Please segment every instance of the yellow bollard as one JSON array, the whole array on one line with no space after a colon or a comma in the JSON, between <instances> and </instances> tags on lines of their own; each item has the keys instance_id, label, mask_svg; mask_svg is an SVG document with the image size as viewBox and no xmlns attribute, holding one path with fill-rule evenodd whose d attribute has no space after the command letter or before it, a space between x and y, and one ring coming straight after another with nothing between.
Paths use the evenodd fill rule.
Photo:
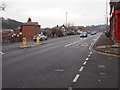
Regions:
<instances>
[{"instance_id":1,"label":"yellow bollard","mask_svg":"<svg viewBox=\"0 0 120 90\"><path fill-rule=\"evenodd\" d=\"M40 43L40 37L38 35L36 42L39 43Z\"/></svg>"},{"instance_id":2,"label":"yellow bollard","mask_svg":"<svg viewBox=\"0 0 120 90\"><path fill-rule=\"evenodd\" d=\"M25 47L26 43L26 38L23 38L22 41L22 43Z\"/></svg>"}]
</instances>

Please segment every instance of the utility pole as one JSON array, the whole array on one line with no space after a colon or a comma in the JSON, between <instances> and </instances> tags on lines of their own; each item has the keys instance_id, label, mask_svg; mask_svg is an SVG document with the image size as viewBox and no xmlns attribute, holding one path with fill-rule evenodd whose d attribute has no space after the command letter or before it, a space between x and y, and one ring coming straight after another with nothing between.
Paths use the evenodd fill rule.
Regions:
<instances>
[{"instance_id":1,"label":"utility pole","mask_svg":"<svg viewBox=\"0 0 120 90\"><path fill-rule=\"evenodd\" d=\"M108 29L108 0L106 0L106 31L109 32ZM112 47L112 42L111 35L110 33L109 40L110 47Z\"/></svg>"},{"instance_id":2,"label":"utility pole","mask_svg":"<svg viewBox=\"0 0 120 90\"><path fill-rule=\"evenodd\" d=\"M66 29L68 27L67 22L67 11L66 14Z\"/></svg>"},{"instance_id":3,"label":"utility pole","mask_svg":"<svg viewBox=\"0 0 120 90\"><path fill-rule=\"evenodd\" d=\"M106 32L108 29L108 4L107 0L106 1Z\"/></svg>"}]
</instances>

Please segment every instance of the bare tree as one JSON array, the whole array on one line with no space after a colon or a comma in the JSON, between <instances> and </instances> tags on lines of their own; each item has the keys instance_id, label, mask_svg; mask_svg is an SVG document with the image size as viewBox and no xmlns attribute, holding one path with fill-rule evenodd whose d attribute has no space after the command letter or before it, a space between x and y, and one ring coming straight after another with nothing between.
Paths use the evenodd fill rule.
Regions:
<instances>
[{"instance_id":1,"label":"bare tree","mask_svg":"<svg viewBox=\"0 0 120 90\"><path fill-rule=\"evenodd\" d=\"M0 11L5 11L6 6L5 3L2 3L2 5L0 5Z\"/></svg>"}]
</instances>

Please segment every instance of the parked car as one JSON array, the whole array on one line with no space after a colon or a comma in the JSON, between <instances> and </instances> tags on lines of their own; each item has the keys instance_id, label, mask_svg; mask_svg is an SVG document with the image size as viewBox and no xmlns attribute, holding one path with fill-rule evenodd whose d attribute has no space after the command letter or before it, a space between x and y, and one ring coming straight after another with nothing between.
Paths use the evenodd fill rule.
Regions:
<instances>
[{"instance_id":1,"label":"parked car","mask_svg":"<svg viewBox=\"0 0 120 90\"><path fill-rule=\"evenodd\" d=\"M90 33L92 34L90 35L95 35L97 33L94 31Z\"/></svg>"},{"instance_id":2,"label":"parked car","mask_svg":"<svg viewBox=\"0 0 120 90\"><path fill-rule=\"evenodd\" d=\"M80 35L80 37L87 37L87 32L81 32Z\"/></svg>"},{"instance_id":3,"label":"parked car","mask_svg":"<svg viewBox=\"0 0 120 90\"><path fill-rule=\"evenodd\" d=\"M91 34L91 31L87 31L87 34Z\"/></svg>"},{"instance_id":4,"label":"parked car","mask_svg":"<svg viewBox=\"0 0 120 90\"><path fill-rule=\"evenodd\" d=\"M38 40L37 39L38 36L40 39L40 41L47 40L47 36L46 36L42 34L36 34L33 38L34 41Z\"/></svg>"}]
</instances>

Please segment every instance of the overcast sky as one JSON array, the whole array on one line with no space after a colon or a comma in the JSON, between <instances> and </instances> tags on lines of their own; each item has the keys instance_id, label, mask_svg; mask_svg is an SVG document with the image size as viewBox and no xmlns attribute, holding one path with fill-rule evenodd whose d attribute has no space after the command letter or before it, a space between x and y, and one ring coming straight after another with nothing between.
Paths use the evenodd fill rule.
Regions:
<instances>
[{"instance_id":1,"label":"overcast sky","mask_svg":"<svg viewBox=\"0 0 120 90\"><path fill-rule=\"evenodd\" d=\"M3 1L7 6L5 11L0 11L0 17L2 16L6 18L9 18L14 19L21 22L26 22L30 16L33 22L38 22L41 26L42 28L49 27L53 27L57 25L62 25L66 23L66 11L67 13L67 22L71 23L72 24L81 26L92 25L104 24L105 23L106 7L106 0L2 0L0 1L0 5ZM108 2L108 6L109 8L109 4ZM107 0L108 1L110 0Z\"/></svg>"}]
</instances>

